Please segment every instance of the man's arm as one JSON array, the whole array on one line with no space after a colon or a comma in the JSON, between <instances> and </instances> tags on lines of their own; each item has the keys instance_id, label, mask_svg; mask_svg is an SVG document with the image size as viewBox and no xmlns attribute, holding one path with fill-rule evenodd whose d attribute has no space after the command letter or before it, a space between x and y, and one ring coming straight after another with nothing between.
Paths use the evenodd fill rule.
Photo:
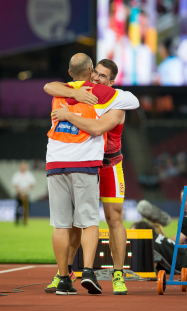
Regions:
<instances>
[{"instance_id":1,"label":"man's arm","mask_svg":"<svg viewBox=\"0 0 187 311\"><path fill-rule=\"evenodd\" d=\"M86 132L95 137L98 136L102 135L107 132L114 128L121 120L124 116L125 112L124 110L113 109L109 111L103 115L97 120L89 118L85 118L78 116L68 110L67 106L61 104L62 108L63 109L58 109L53 111L52 116L53 121L68 121L78 128L85 132Z\"/></svg>"},{"instance_id":2,"label":"man's arm","mask_svg":"<svg viewBox=\"0 0 187 311\"><path fill-rule=\"evenodd\" d=\"M90 105L97 104L98 99L97 98L97 97L89 92L87 91L93 87L85 86L84 86L78 89L76 89L65 86L65 84L61 82L50 82L52 83L47 83L44 87L44 91L50 95L57 97L64 97L75 98L78 102L85 103Z\"/></svg>"},{"instance_id":3,"label":"man's arm","mask_svg":"<svg viewBox=\"0 0 187 311\"><path fill-rule=\"evenodd\" d=\"M185 242L186 238L186 237L182 232L180 233L179 244L183 244ZM168 238L174 241L176 241L176 234L175 236Z\"/></svg>"},{"instance_id":4,"label":"man's arm","mask_svg":"<svg viewBox=\"0 0 187 311\"><path fill-rule=\"evenodd\" d=\"M187 237L187 217L186 215L183 219L181 231L179 240L179 244L183 244L185 241ZM176 241L176 235L170 238L170 239L174 241Z\"/></svg>"},{"instance_id":5,"label":"man's arm","mask_svg":"<svg viewBox=\"0 0 187 311\"><path fill-rule=\"evenodd\" d=\"M45 84L44 89L45 92L52 96L59 97L67 97L72 96L72 89L65 86L65 83L54 81L56 82L53 82Z\"/></svg>"}]
</instances>

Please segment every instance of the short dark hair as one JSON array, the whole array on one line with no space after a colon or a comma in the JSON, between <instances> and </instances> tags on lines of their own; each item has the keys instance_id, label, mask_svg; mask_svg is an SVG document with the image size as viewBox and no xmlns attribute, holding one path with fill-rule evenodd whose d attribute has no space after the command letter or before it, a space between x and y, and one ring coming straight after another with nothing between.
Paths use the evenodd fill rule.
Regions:
<instances>
[{"instance_id":1,"label":"short dark hair","mask_svg":"<svg viewBox=\"0 0 187 311\"><path fill-rule=\"evenodd\" d=\"M116 63L111 60L107 59L104 59L100 60L97 64L97 65L100 64L104 67L108 68L111 71L110 76L110 80L115 80L116 77L118 72L118 68L116 64Z\"/></svg>"}]
</instances>

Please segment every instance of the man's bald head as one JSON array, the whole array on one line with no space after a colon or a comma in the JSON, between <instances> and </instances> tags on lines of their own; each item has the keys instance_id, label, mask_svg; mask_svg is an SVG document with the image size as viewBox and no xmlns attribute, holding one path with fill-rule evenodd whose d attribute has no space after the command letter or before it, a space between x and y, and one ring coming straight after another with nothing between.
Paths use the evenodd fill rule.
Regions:
<instances>
[{"instance_id":1,"label":"man's bald head","mask_svg":"<svg viewBox=\"0 0 187 311\"><path fill-rule=\"evenodd\" d=\"M69 66L69 72L71 76L72 76L74 80L88 80L90 77L90 70L94 69L93 68L93 64L91 58L87 55L83 53L77 53L70 59Z\"/></svg>"}]
</instances>

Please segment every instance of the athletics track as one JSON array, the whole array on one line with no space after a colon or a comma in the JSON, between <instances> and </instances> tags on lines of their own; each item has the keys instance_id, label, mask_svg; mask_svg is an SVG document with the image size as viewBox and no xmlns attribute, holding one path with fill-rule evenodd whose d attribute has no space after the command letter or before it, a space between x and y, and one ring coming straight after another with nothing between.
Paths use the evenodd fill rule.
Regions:
<instances>
[{"instance_id":1,"label":"athletics track","mask_svg":"<svg viewBox=\"0 0 187 311\"><path fill-rule=\"evenodd\" d=\"M100 295L89 295L85 289L80 284L81 280L77 279L74 285L77 290L77 295L65 296L58 296L54 294L48 294L43 291L47 284L28 286L19 289L24 291L23 292L11 293L7 293L7 296L0 296L0 310L5 311L47 311L62 310L87 311L94 310L98 311L102 310L113 311L117 310L119 311L124 310L129 311L134 310L141 311L145 310L148 311L187 310L187 292L182 292L179 286L167 286L165 294L162 296L158 296L156 282L142 281L126 281L126 285L129 293L125 296L114 296L112 290L112 281L99 281L104 292ZM0 264L0 292L12 292L14 288L26 285L42 283L50 283L51 280L56 273L57 269L57 265L39 265L31 264L27 265L21 264ZM175 280L179 278L179 276L175 276Z\"/></svg>"}]
</instances>

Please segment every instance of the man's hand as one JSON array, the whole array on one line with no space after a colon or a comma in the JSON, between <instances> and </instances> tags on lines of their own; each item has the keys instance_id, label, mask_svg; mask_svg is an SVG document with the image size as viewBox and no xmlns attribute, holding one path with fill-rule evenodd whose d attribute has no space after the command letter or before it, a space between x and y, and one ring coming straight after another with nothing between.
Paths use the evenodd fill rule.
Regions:
<instances>
[{"instance_id":1,"label":"man's hand","mask_svg":"<svg viewBox=\"0 0 187 311\"><path fill-rule=\"evenodd\" d=\"M93 88L92 87L86 86L81 87L80 89L76 89L70 88L64 85L64 83L58 82L50 82L52 83L47 83L44 87L44 91L50 95L57 97L64 97L75 98L78 102L85 103L90 105L97 104L98 100L98 98L94 95L91 93L87 91Z\"/></svg>"},{"instance_id":2,"label":"man's hand","mask_svg":"<svg viewBox=\"0 0 187 311\"><path fill-rule=\"evenodd\" d=\"M21 190L18 194L19 199L24 200L25 200L27 196L25 195L27 194L22 191Z\"/></svg>"},{"instance_id":3,"label":"man's hand","mask_svg":"<svg viewBox=\"0 0 187 311\"><path fill-rule=\"evenodd\" d=\"M62 108L54 110L52 113L52 119L54 122L61 121L65 121L67 117L66 117L68 113L71 113L66 105L60 104Z\"/></svg>"},{"instance_id":4,"label":"man's hand","mask_svg":"<svg viewBox=\"0 0 187 311\"><path fill-rule=\"evenodd\" d=\"M78 89L74 89L73 92L73 96L78 102L85 103L91 105L97 104L98 100L98 98L94 95L87 91L88 90L93 88L88 86L84 86Z\"/></svg>"}]
</instances>

